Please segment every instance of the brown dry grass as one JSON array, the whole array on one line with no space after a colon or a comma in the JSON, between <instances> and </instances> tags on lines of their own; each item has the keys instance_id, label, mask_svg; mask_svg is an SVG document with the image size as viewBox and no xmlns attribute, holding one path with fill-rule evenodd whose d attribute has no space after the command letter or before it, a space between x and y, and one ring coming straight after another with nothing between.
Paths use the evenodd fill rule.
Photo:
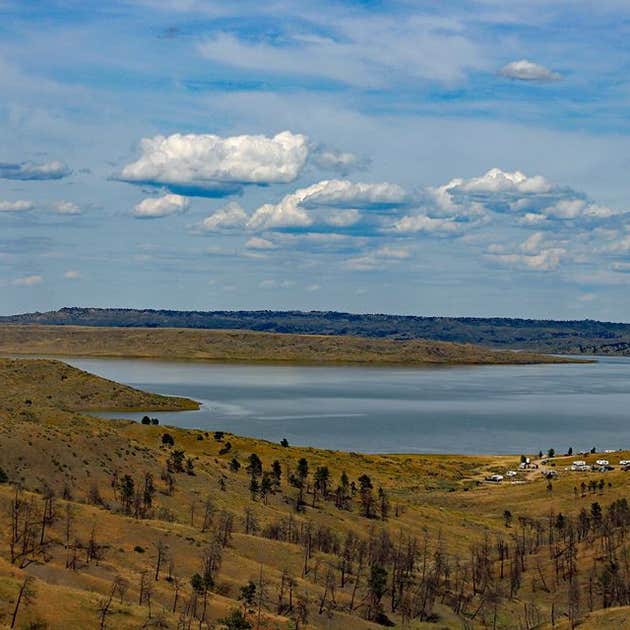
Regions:
<instances>
[{"instance_id":1,"label":"brown dry grass","mask_svg":"<svg viewBox=\"0 0 630 630\"><path fill-rule=\"evenodd\" d=\"M259 362L350 363L385 365L466 364L519 364L567 362L567 359L531 353L492 350L472 345L418 340L400 341L343 336L303 335L220 330L111 328L68 326L0 325L0 353L68 356L127 357L217 361Z\"/></svg>"},{"instance_id":2,"label":"brown dry grass","mask_svg":"<svg viewBox=\"0 0 630 630\"><path fill-rule=\"evenodd\" d=\"M108 628L140 628L147 619L147 607L137 605L139 573L154 568L156 540L168 544L176 573L185 583L184 593L190 592L189 577L199 569L200 555L210 536L200 531L201 505L209 495L218 510L229 510L235 517L236 531L220 571L218 589L210 598L210 617L215 620L239 604L238 589L250 579L256 580L262 565L272 608L283 569L288 569L297 578L297 591L311 601L310 627L344 630L378 627L356 616L335 610L330 618L317 614L317 601L323 591L322 574L337 559L321 552L314 555L309 574L301 578L303 555L300 546L244 534L242 521L245 508L252 508L261 527L295 512L286 499L294 493L283 478L282 493L271 496L267 505L250 499L246 471L231 472L228 463L234 455L244 464L249 453L256 452L267 467L277 458L285 469L306 456L311 469L327 464L335 481L344 470L352 480L365 472L389 493L393 506L400 509L384 524L362 518L356 510L340 511L329 501L296 516L297 522L328 526L342 535L351 530L366 537L370 528L384 527L395 537L400 530L434 542L440 537L449 553L467 558L471 542L482 540L486 534L508 536L502 516L506 508L515 515L544 517L551 512L572 513L596 500L604 504L628 493L630 474L617 469L605 478L611 485L603 493L575 499L573 488L588 474L564 472L565 458L556 461L560 475L549 492L541 475L522 485L491 485L480 482L487 471L516 467L519 458L502 456L474 457L438 455L368 455L290 447L228 434L220 442L205 432L96 419L71 410L94 384L83 372L73 376L73 387L57 389L53 399L48 399L54 379L42 377L41 369L63 374L67 368L57 362L21 360L8 371L22 376L3 380L3 399L11 399L11 406L0 405L0 467L8 472L11 482L38 493L51 486L60 497L64 484L72 489L72 499L57 502L58 519L52 527L47 555L21 570L7 561L8 506L14 491L12 486L0 484L0 624L6 623L20 582L25 574L35 576L36 598L20 617L20 626L43 618L53 630L96 628L96 603L107 591L115 575L128 579L131 588L110 619ZM158 490L153 518L139 521L120 512L110 484L113 474L131 474L138 484L146 471L153 474ZM73 535L85 544L93 528L98 541L107 546L103 560L71 570L65 568L63 512L67 503L75 513ZM169 497L160 478L169 450L160 444L164 430L172 434L178 447L195 460L195 475L178 474L175 493ZM535 601L547 616L554 598L534 587L528 576L517 600L503 611L497 627L514 629L524 601ZM165 619L175 629L178 617L169 612L173 596L173 586L163 579L155 583L154 612L166 608ZM438 624L412 624L411 628L462 628L462 621L449 608L438 604ZM626 609L593 614L583 627L625 627L597 623L625 623ZM109 399L120 386L99 378L99 403L111 408ZM97 486L109 509L88 504L88 492ZM265 627L287 628L288 619L264 613ZM337 590L338 602L346 602L350 596L349 588ZM543 552L541 559L543 570L550 571L550 559ZM592 562L589 549L581 551L581 562ZM30 387L31 405L24 402L23 387ZM233 445L228 455L218 453L228 440ZM629 455L617 453L607 457L614 463ZM559 604L565 596L561 590L553 595ZM144 554L133 550L137 545L145 549Z\"/></svg>"},{"instance_id":3,"label":"brown dry grass","mask_svg":"<svg viewBox=\"0 0 630 630\"><path fill-rule=\"evenodd\" d=\"M170 397L145 392L90 374L59 361L43 359L25 361L0 358L0 382L4 386L0 406L9 409L20 406L37 408L50 407L73 411L104 410L172 410L199 409L198 403L184 398Z\"/></svg>"}]
</instances>

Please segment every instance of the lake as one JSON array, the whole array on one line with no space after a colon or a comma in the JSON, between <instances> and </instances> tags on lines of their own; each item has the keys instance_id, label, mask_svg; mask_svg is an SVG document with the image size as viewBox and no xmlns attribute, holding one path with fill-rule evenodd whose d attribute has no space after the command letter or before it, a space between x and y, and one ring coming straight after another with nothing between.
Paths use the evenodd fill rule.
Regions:
<instances>
[{"instance_id":1,"label":"lake","mask_svg":"<svg viewBox=\"0 0 630 630\"><path fill-rule=\"evenodd\" d=\"M630 447L630 358L601 358L598 364L407 368L250 365L167 362L150 360L69 358L64 360L81 369L149 391L189 397L204 403L200 411L157 413L161 424L212 431L219 430L276 441L286 437L291 444L362 452L457 453L513 453L545 451L552 446L557 451ZM106 416L138 419L146 414L117 412Z\"/></svg>"}]
</instances>

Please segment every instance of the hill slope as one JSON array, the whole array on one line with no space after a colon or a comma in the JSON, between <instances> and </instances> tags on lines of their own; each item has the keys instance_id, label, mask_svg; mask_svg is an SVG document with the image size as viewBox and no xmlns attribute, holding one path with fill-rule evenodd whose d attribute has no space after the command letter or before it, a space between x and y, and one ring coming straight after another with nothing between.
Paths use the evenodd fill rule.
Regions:
<instances>
[{"instance_id":1,"label":"hill slope","mask_svg":"<svg viewBox=\"0 0 630 630\"><path fill-rule=\"evenodd\" d=\"M518 474L516 483L484 484L484 475L516 467L518 458L407 455L375 456L290 447L231 435L96 419L71 410L93 386L91 378L76 373L73 387L53 391L55 380L41 373L63 374L65 368L57 362L19 360L3 370L1 399L12 401L0 407L0 623L8 626L15 612L18 627L58 630L216 627L217 620L235 614L228 628L311 628L351 630L392 624L418 630L454 628L531 628L587 619L585 627L608 627L597 623L626 623L626 610L596 610L628 604L630 576L626 563L629 477L617 465L628 453L605 455L617 469L605 474L565 471L572 458L556 458L551 464L558 475L550 485L538 471ZM120 386L100 379L100 403L109 408ZM23 399L23 386L29 386L30 403ZM591 464L601 455L583 456Z\"/></svg>"},{"instance_id":2,"label":"hill slope","mask_svg":"<svg viewBox=\"0 0 630 630\"><path fill-rule=\"evenodd\" d=\"M43 355L133 357L196 360L263 362L347 363L420 365L433 364L519 364L567 362L565 359L525 352L495 351L474 345L418 340L402 341L341 336L279 334L242 331L219 331L190 329L114 328L73 326L0 325L0 352Z\"/></svg>"},{"instance_id":3,"label":"hill slope","mask_svg":"<svg viewBox=\"0 0 630 630\"><path fill-rule=\"evenodd\" d=\"M0 358L0 383L2 383L2 393L0 397L0 409L8 410L23 405L36 408L52 407L69 411L108 410L131 410L174 411L199 408L199 404L191 400L148 393L88 373L58 361L44 359L25 361L17 359Z\"/></svg>"},{"instance_id":4,"label":"hill slope","mask_svg":"<svg viewBox=\"0 0 630 630\"><path fill-rule=\"evenodd\" d=\"M303 334L346 335L366 337L384 337L398 339L425 339L545 352L572 354L613 354L630 355L630 324L590 321L563 321L496 318L424 317L380 314L359 314L313 311L309 312L243 311L192 311L74 308L65 308L57 311L0 317L0 323L140 327L159 327L213 329L234 329Z\"/></svg>"}]
</instances>

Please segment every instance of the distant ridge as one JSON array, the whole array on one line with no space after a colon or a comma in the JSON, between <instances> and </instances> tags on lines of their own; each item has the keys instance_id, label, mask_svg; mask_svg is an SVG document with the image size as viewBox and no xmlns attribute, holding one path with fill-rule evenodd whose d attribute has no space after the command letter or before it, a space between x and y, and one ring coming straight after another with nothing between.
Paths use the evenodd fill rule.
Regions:
<instances>
[{"instance_id":1,"label":"distant ridge","mask_svg":"<svg viewBox=\"0 0 630 630\"><path fill-rule=\"evenodd\" d=\"M226 330L231 329L285 333L329 335L348 335L378 338L403 339L421 339L478 344L495 348L522 349L541 352L587 354L630 355L630 324L584 320L567 321L497 318L451 317L429 317L381 314L357 314L329 311L183 311L169 310L68 307L55 311L0 317L0 324L32 324L125 327L189 328Z\"/></svg>"}]
</instances>

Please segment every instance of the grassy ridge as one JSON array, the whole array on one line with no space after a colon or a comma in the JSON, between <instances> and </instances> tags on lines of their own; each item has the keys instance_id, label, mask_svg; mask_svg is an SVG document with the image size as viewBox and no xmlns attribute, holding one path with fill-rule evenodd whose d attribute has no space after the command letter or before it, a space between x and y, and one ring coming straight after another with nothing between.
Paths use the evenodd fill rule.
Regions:
<instances>
[{"instance_id":1,"label":"grassy ridge","mask_svg":"<svg viewBox=\"0 0 630 630\"><path fill-rule=\"evenodd\" d=\"M569 321L539 320L508 318L429 317L382 314L363 314L323 311L193 311L73 307L52 311L0 317L0 323L120 327L185 328L225 330L248 330L280 333L342 335L376 338L407 339L426 339L451 342L477 344L499 349L515 349L558 354L591 354L630 355L630 324L587 320Z\"/></svg>"},{"instance_id":2,"label":"grassy ridge","mask_svg":"<svg viewBox=\"0 0 630 630\"><path fill-rule=\"evenodd\" d=\"M345 363L384 365L450 365L558 363L569 360L545 355L507 351L495 351L474 345L417 340L399 341L346 336L302 335L220 330L131 328L113 328L70 326L4 325L0 327L0 353L41 354L77 356L136 357L162 359L257 362L295 362L328 364Z\"/></svg>"},{"instance_id":3,"label":"grassy ridge","mask_svg":"<svg viewBox=\"0 0 630 630\"><path fill-rule=\"evenodd\" d=\"M199 404L189 399L165 396L144 392L82 371L59 361L43 359L25 361L14 359L0 358L0 383L2 383L2 394L0 398L0 409L10 410L22 407L38 409L49 407L71 411L110 410L129 411L133 410L172 411L198 409Z\"/></svg>"}]
</instances>

